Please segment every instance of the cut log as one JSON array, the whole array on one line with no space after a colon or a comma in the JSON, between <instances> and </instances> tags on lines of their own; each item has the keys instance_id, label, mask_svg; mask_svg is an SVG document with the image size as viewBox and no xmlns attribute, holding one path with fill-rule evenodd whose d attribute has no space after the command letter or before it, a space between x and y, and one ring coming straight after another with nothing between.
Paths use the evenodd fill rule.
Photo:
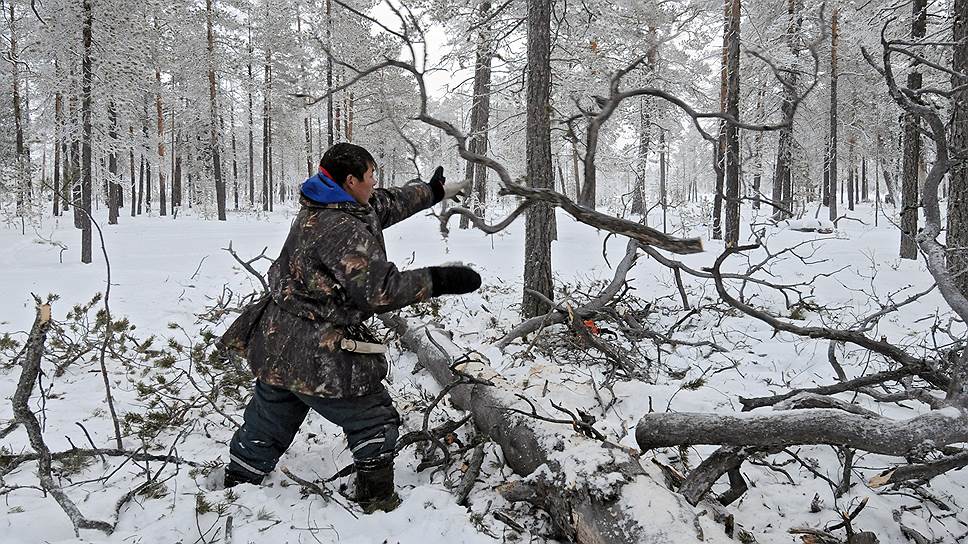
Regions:
<instances>
[{"instance_id":1,"label":"cut log","mask_svg":"<svg viewBox=\"0 0 968 544\"><path fill-rule=\"evenodd\" d=\"M481 355L475 353L473 358L452 368L493 385L471 384L457 386L449 392L454 406L472 413L476 428L501 446L507 465L524 479L517 492L509 491L507 496L529 501L549 513L558 538L572 542L600 544L714 542L730 542L716 522L687 504L683 497L661 485L662 475L652 464L644 468L635 454L619 446L586 438L566 426L550 429L546 423L515 413L511 409L529 411L529 407L514 387L495 372ZM401 333L403 346L416 353L423 368L427 369L442 387L452 383L458 378L451 369L454 362L466 354L443 332L412 321L384 316L384 321ZM704 502L701 508L711 516L722 511Z\"/></svg>"},{"instance_id":2,"label":"cut log","mask_svg":"<svg viewBox=\"0 0 968 544\"><path fill-rule=\"evenodd\" d=\"M927 447L931 448L968 441L968 416L956 408L934 410L907 420L897 420L845 412L839 409L806 409L767 413L716 414L702 413L650 413L641 418L636 429L636 439L643 452L658 447L690 445L755 446L761 447L809 444L824 444L850 447L873 453L902 456Z\"/></svg>"}]
</instances>

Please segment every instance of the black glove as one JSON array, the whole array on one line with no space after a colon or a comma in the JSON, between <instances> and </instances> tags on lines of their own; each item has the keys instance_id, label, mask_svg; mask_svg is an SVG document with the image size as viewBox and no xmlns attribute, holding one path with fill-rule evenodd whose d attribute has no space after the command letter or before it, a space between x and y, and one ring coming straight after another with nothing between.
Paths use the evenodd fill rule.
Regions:
<instances>
[{"instance_id":1,"label":"black glove","mask_svg":"<svg viewBox=\"0 0 968 544\"><path fill-rule=\"evenodd\" d=\"M445 294L463 294L472 292L480 288L482 281L480 275L471 268L464 266L446 266L442 267L429 267L432 280L432 296L435 297Z\"/></svg>"},{"instance_id":2,"label":"black glove","mask_svg":"<svg viewBox=\"0 0 968 544\"><path fill-rule=\"evenodd\" d=\"M429 184L433 193L433 200L435 204L443 200L445 193L444 188L444 184L446 181L443 166L438 166L435 170L428 184Z\"/></svg>"}]
</instances>

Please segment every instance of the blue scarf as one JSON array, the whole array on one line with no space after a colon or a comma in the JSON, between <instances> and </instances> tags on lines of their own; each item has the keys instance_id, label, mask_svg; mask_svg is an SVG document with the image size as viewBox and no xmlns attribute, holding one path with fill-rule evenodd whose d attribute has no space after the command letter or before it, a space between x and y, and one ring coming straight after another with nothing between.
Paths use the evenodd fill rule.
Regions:
<instances>
[{"instance_id":1,"label":"blue scarf","mask_svg":"<svg viewBox=\"0 0 968 544\"><path fill-rule=\"evenodd\" d=\"M314 176L307 179L301 186L301 194L311 201L321 204L330 204L344 202L356 202L354 198L335 182L325 169L320 168L320 172Z\"/></svg>"}]
</instances>

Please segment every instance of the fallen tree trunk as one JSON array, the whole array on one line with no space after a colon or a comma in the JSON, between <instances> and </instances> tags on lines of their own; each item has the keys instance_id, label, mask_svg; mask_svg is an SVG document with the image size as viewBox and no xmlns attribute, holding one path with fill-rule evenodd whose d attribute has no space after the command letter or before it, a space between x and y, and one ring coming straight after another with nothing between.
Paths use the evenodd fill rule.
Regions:
<instances>
[{"instance_id":1,"label":"fallen tree trunk","mask_svg":"<svg viewBox=\"0 0 968 544\"><path fill-rule=\"evenodd\" d=\"M37 298L36 318L26 343L21 375L12 401L14 416L25 428L31 445L37 454L38 464L38 476L44 490L52 495L73 524L75 535L79 536L79 529L93 529L100 530L110 535L114 530L114 525L103 521L87 519L52 476L51 467L52 456L43 439L41 427L29 404L40 370L46 337L51 323L51 308L49 303L42 303Z\"/></svg>"},{"instance_id":2,"label":"fallen tree trunk","mask_svg":"<svg viewBox=\"0 0 968 544\"><path fill-rule=\"evenodd\" d=\"M454 406L472 413L476 429L501 445L507 465L525 479L506 495L530 502L548 512L559 538L574 542L598 544L712 542L730 542L711 518L701 516L680 496L660 484L661 475L655 467L644 468L630 452L618 446L590 439L575 433L570 436L547 429L547 424L515 412L529 410L528 401L508 382L494 372L482 356L453 366L461 374L471 376L481 383L458 385L449 393ZM452 384L459 377L451 369L454 361L466 354L443 332L397 318L384 317L384 321L401 333L403 346L417 354L421 365L429 371L441 386ZM703 503L706 513L721 514L722 510Z\"/></svg>"},{"instance_id":3,"label":"fallen tree trunk","mask_svg":"<svg viewBox=\"0 0 968 544\"><path fill-rule=\"evenodd\" d=\"M846 412L838 409L801 409L768 413L717 414L701 413L650 413L641 418L636 429L636 440L643 451L659 447L683 445L699 445L754 446L761 447L809 444L825 444L851 447L873 453L903 456L925 447L935 448L950 444L968 441L968 415L952 406L941 410L935 410L907 420L898 420Z\"/></svg>"}]
</instances>

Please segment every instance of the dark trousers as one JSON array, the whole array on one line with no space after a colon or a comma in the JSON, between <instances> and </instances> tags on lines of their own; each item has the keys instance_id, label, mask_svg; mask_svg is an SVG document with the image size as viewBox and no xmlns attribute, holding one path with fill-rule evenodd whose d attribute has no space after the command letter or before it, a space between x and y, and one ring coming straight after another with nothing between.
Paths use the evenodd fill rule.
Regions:
<instances>
[{"instance_id":1,"label":"dark trousers","mask_svg":"<svg viewBox=\"0 0 968 544\"><path fill-rule=\"evenodd\" d=\"M253 396L245 409L243 425L237 430L230 443L231 468L240 468L255 475L264 476L273 470L278 460L291 444L310 408L343 429L355 462L392 454L398 438L400 419L385 388L377 393L360 397L346 398L321 398L300 394L256 380Z\"/></svg>"}]
</instances>

